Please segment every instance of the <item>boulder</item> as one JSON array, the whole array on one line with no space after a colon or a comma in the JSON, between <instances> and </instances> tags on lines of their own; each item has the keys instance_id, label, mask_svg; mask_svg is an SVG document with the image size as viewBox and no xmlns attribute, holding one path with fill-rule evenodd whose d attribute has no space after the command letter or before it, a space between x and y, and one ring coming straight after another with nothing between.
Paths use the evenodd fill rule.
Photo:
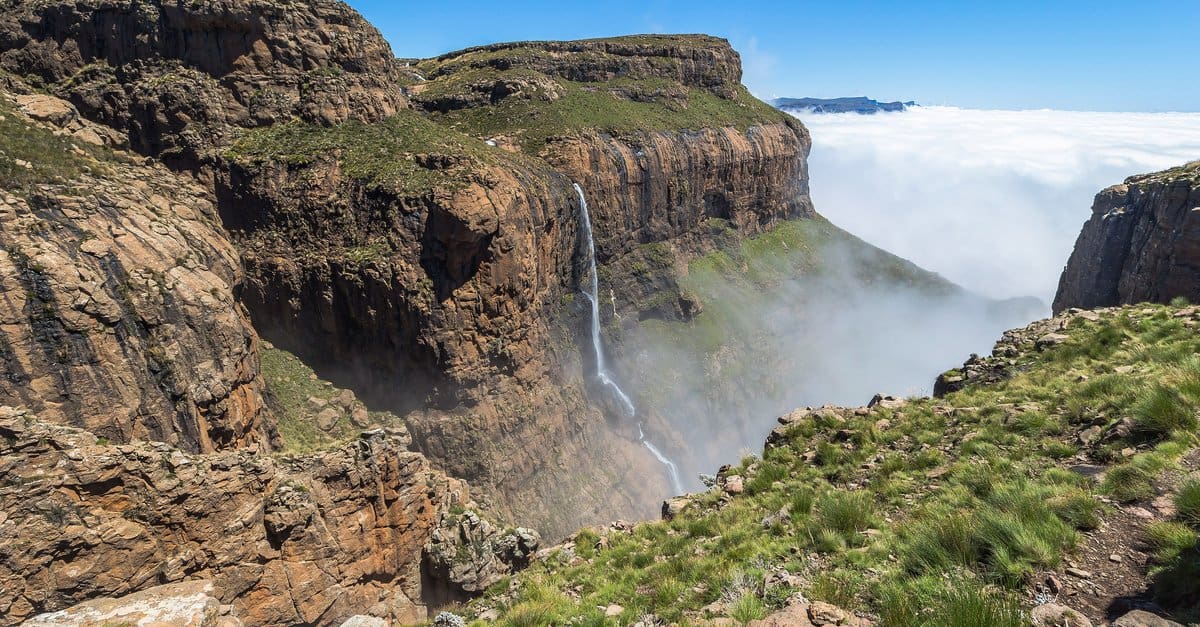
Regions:
<instances>
[{"instance_id":1,"label":"boulder","mask_svg":"<svg viewBox=\"0 0 1200 627\"><path fill-rule=\"evenodd\" d=\"M34 616L24 623L24 627L110 627L116 625L153 625L185 627L211 627L241 625L240 621L228 616L222 624L221 607L212 582L207 580L196 580L158 586L117 598L101 598L88 601L60 611Z\"/></svg>"},{"instance_id":2,"label":"boulder","mask_svg":"<svg viewBox=\"0 0 1200 627\"><path fill-rule=\"evenodd\" d=\"M1053 603L1047 603L1033 608L1030 613L1030 619L1035 627L1092 627L1092 622L1079 612L1068 607Z\"/></svg>"},{"instance_id":3,"label":"boulder","mask_svg":"<svg viewBox=\"0 0 1200 627\"><path fill-rule=\"evenodd\" d=\"M1113 623L1113 627L1185 627L1181 624L1167 619L1143 610L1133 610L1116 619Z\"/></svg>"}]
</instances>

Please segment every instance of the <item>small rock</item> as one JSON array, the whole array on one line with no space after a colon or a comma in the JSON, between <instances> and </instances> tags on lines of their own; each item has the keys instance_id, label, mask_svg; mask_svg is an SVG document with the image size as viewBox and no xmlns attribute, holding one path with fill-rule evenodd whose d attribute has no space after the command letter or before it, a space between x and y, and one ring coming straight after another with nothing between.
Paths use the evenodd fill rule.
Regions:
<instances>
[{"instance_id":1,"label":"small rock","mask_svg":"<svg viewBox=\"0 0 1200 627\"><path fill-rule=\"evenodd\" d=\"M1125 614L1113 622L1113 627L1183 627L1182 624L1169 620L1143 610L1135 610Z\"/></svg>"},{"instance_id":2,"label":"small rock","mask_svg":"<svg viewBox=\"0 0 1200 627\"><path fill-rule=\"evenodd\" d=\"M1092 627L1091 621L1077 611L1065 606L1053 603L1049 603L1034 607L1030 613L1030 618L1034 626L1045 627Z\"/></svg>"},{"instance_id":3,"label":"small rock","mask_svg":"<svg viewBox=\"0 0 1200 627\"><path fill-rule=\"evenodd\" d=\"M343 389L336 398L335 402L347 411L351 410L356 400L355 395L351 390Z\"/></svg>"},{"instance_id":4,"label":"small rock","mask_svg":"<svg viewBox=\"0 0 1200 627\"><path fill-rule=\"evenodd\" d=\"M729 494L741 494L744 490L744 482L742 477L738 475L732 475L725 478L724 491Z\"/></svg>"},{"instance_id":5,"label":"small rock","mask_svg":"<svg viewBox=\"0 0 1200 627\"><path fill-rule=\"evenodd\" d=\"M619 616L623 613L624 609L622 606L615 604L611 604L604 608L604 613L605 617L612 618Z\"/></svg>"},{"instance_id":6,"label":"small rock","mask_svg":"<svg viewBox=\"0 0 1200 627\"><path fill-rule=\"evenodd\" d=\"M350 412L350 421L355 427L364 428L369 425L370 421L369 413L365 407L361 405L356 405Z\"/></svg>"},{"instance_id":7,"label":"small rock","mask_svg":"<svg viewBox=\"0 0 1200 627\"><path fill-rule=\"evenodd\" d=\"M1117 554L1111 554L1108 558L1111 562L1116 563L1122 563L1123 559L1121 555Z\"/></svg>"},{"instance_id":8,"label":"small rock","mask_svg":"<svg viewBox=\"0 0 1200 627\"><path fill-rule=\"evenodd\" d=\"M1041 349L1060 344L1068 340L1069 336L1057 333L1048 333L1037 339L1035 344L1037 348Z\"/></svg>"},{"instance_id":9,"label":"small rock","mask_svg":"<svg viewBox=\"0 0 1200 627\"><path fill-rule=\"evenodd\" d=\"M691 504L691 500L683 496L679 496L667 500L663 502L661 510L662 519L667 521L671 520L687 507Z\"/></svg>"},{"instance_id":10,"label":"small rock","mask_svg":"<svg viewBox=\"0 0 1200 627\"><path fill-rule=\"evenodd\" d=\"M1073 567L1065 569L1066 574L1070 575L1077 578L1084 579L1091 579L1092 574L1088 571Z\"/></svg>"},{"instance_id":11,"label":"small rock","mask_svg":"<svg viewBox=\"0 0 1200 627\"><path fill-rule=\"evenodd\" d=\"M341 627L389 627L388 622L381 618L364 615L353 615L341 624Z\"/></svg>"},{"instance_id":12,"label":"small rock","mask_svg":"<svg viewBox=\"0 0 1200 627\"><path fill-rule=\"evenodd\" d=\"M329 405L329 401L320 397L310 396L305 402L314 410L319 410L323 409Z\"/></svg>"},{"instance_id":13,"label":"small rock","mask_svg":"<svg viewBox=\"0 0 1200 627\"><path fill-rule=\"evenodd\" d=\"M1055 575L1048 575L1045 581L1046 586L1052 593L1057 594L1062 590L1062 583Z\"/></svg>"},{"instance_id":14,"label":"small rock","mask_svg":"<svg viewBox=\"0 0 1200 627\"><path fill-rule=\"evenodd\" d=\"M1090 444L1099 439L1102 429L1100 426L1092 426L1079 433L1078 438L1079 442L1083 444Z\"/></svg>"},{"instance_id":15,"label":"small rock","mask_svg":"<svg viewBox=\"0 0 1200 627\"><path fill-rule=\"evenodd\" d=\"M327 407L318 413L315 419L318 428L324 431L328 431L334 428L341 417L342 413L337 407Z\"/></svg>"},{"instance_id":16,"label":"small rock","mask_svg":"<svg viewBox=\"0 0 1200 627\"><path fill-rule=\"evenodd\" d=\"M813 624L819 627L825 625L840 625L848 621L850 617L845 611L838 607L828 603L820 601L814 601L809 607L808 613L810 619Z\"/></svg>"},{"instance_id":17,"label":"small rock","mask_svg":"<svg viewBox=\"0 0 1200 627\"><path fill-rule=\"evenodd\" d=\"M1114 372L1121 374L1127 374L1133 371L1134 367L1131 365L1122 365L1114 367Z\"/></svg>"},{"instance_id":18,"label":"small rock","mask_svg":"<svg viewBox=\"0 0 1200 627\"><path fill-rule=\"evenodd\" d=\"M1155 514L1143 508L1139 507L1134 507L1129 510L1129 513L1138 518L1145 520L1152 520L1156 518Z\"/></svg>"},{"instance_id":19,"label":"small rock","mask_svg":"<svg viewBox=\"0 0 1200 627\"><path fill-rule=\"evenodd\" d=\"M488 610L481 613L477 616L478 620L481 620L489 623L494 622L499 618L500 614L497 609L493 608Z\"/></svg>"}]
</instances>

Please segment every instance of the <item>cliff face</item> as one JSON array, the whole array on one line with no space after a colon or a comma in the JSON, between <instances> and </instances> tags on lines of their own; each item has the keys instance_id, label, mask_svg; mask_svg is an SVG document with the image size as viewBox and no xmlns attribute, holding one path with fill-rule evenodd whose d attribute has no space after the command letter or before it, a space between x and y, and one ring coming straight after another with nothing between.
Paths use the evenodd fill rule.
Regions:
<instances>
[{"instance_id":1,"label":"cliff face","mask_svg":"<svg viewBox=\"0 0 1200 627\"><path fill-rule=\"evenodd\" d=\"M150 2L123 0L28 2L9 0L0 5L6 15L0 21L0 68L20 75L38 77L56 94L71 100L86 116L125 132L133 149L184 165L195 165L211 147L228 139L233 128L265 125L297 118L324 124L354 119L379 120L406 105L396 86L397 69L391 50L371 25L341 1L321 0L300 4L269 0L157 0Z\"/></svg>"},{"instance_id":2,"label":"cliff face","mask_svg":"<svg viewBox=\"0 0 1200 627\"><path fill-rule=\"evenodd\" d=\"M1091 217L1084 226L1061 278L1053 306L1055 313L1073 307L1087 308L1147 301L1167 302L1176 297L1184 297L1193 302L1200 300L1200 193L1200 161L1157 173L1130 177L1125 182L1102 191L1095 198Z\"/></svg>"},{"instance_id":3,"label":"cliff face","mask_svg":"<svg viewBox=\"0 0 1200 627\"><path fill-rule=\"evenodd\" d=\"M612 266L644 244L674 241L684 257L709 247L710 219L729 223L740 236L763 231L784 219L812 216L804 160L810 143L802 126L750 96L740 84L740 59L724 40L701 36L643 36L590 41L505 44L452 53L407 67L396 63L380 34L342 3L251 0L126 2L59 0L35 3L9 2L0 21L0 68L41 81L45 89L74 103L83 116L111 127L132 149L194 175L208 190L239 254L246 277L228 281L260 331L373 404L402 412L417 447L440 467L480 485L497 509L556 533L616 516L647 516L668 488L664 471L617 413L603 410L588 389L590 353L582 311L572 303L580 279L579 204L570 183L583 185L595 217L599 259ZM669 276L645 289L674 285Z\"/></svg>"},{"instance_id":4,"label":"cliff face","mask_svg":"<svg viewBox=\"0 0 1200 627\"><path fill-rule=\"evenodd\" d=\"M259 376L258 337L230 288L242 278L237 254L220 228L211 195L159 166L141 165L112 155L104 144L107 130L84 122L66 102L44 95L16 95L0 90L0 112L4 117L6 170L0 200L0 328L3 334L0 403L29 407L49 420L81 427L114 441L157 440L191 451L258 445L267 450L276 438L274 423L265 410L265 385ZM24 178L52 181L34 186Z\"/></svg>"},{"instance_id":5,"label":"cliff face","mask_svg":"<svg viewBox=\"0 0 1200 627\"><path fill-rule=\"evenodd\" d=\"M34 614L63 608L88 598L123 595L155 585L199 578L213 581L222 603L233 604L242 620L251 625L336 624L357 613L408 623L424 620L427 600L443 600L495 581L537 548L537 538L525 529L505 534L472 518L474 535L458 534L462 524L448 509L473 505L464 485L431 468L428 460L379 430L334 450L309 458L281 460L247 451L189 455L160 442L108 446L86 431L46 423L28 412L0 406L0 469L7 478L0 490L3 561L0 565L0 625L14 625ZM446 551L458 555L461 572L447 573L432 569ZM436 537L436 548L426 565L424 546Z\"/></svg>"}]
</instances>

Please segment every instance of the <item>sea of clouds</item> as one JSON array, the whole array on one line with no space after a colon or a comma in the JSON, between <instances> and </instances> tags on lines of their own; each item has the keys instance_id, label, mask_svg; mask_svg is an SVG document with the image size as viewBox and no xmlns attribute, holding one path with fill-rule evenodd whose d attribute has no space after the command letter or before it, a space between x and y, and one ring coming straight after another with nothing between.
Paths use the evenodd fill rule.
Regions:
<instances>
[{"instance_id":1,"label":"sea of clouds","mask_svg":"<svg viewBox=\"0 0 1200 627\"><path fill-rule=\"evenodd\" d=\"M1163 169L1200 158L1200 113L1109 113L1042 110L1016 111L971 110L948 107L917 107L901 113L861 114L796 114L811 131L813 142L810 166L812 196L818 211L845 230L983 295L993 297L1036 296L1048 304L1052 298L1062 269L1097 192L1131 175Z\"/></svg>"}]
</instances>

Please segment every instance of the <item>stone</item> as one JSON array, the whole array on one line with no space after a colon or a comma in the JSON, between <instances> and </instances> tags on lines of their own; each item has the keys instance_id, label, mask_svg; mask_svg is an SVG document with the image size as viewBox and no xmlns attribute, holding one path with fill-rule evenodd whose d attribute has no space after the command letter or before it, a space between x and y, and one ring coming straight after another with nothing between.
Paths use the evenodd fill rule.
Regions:
<instances>
[{"instance_id":1,"label":"stone","mask_svg":"<svg viewBox=\"0 0 1200 627\"><path fill-rule=\"evenodd\" d=\"M741 494L744 490L744 483L743 478L739 475L730 475L725 477L723 489L725 493L733 495Z\"/></svg>"},{"instance_id":2,"label":"stone","mask_svg":"<svg viewBox=\"0 0 1200 627\"><path fill-rule=\"evenodd\" d=\"M1113 623L1113 627L1185 627L1181 624L1167 619L1143 610L1133 610L1116 619Z\"/></svg>"},{"instance_id":3,"label":"stone","mask_svg":"<svg viewBox=\"0 0 1200 627\"><path fill-rule=\"evenodd\" d=\"M343 414L339 408L330 406L322 410L316 415L315 420L318 428L324 431L332 431L337 425L338 421L342 418Z\"/></svg>"},{"instance_id":4,"label":"stone","mask_svg":"<svg viewBox=\"0 0 1200 627\"><path fill-rule=\"evenodd\" d=\"M604 608L604 613L605 617L612 618L618 617L624 612L624 608L622 606L615 604L611 604Z\"/></svg>"},{"instance_id":5,"label":"stone","mask_svg":"<svg viewBox=\"0 0 1200 627\"><path fill-rule=\"evenodd\" d=\"M1067 574L1080 579L1090 579L1093 575L1088 571L1073 567L1065 568L1066 575Z\"/></svg>"},{"instance_id":6,"label":"stone","mask_svg":"<svg viewBox=\"0 0 1200 627\"><path fill-rule=\"evenodd\" d=\"M671 520L691 504L691 499L686 496L677 496L663 502L661 515L663 520Z\"/></svg>"},{"instance_id":7,"label":"stone","mask_svg":"<svg viewBox=\"0 0 1200 627\"><path fill-rule=\"evenodd\" d=\"M368 411L362 404L356 404L350 412L349 419L354 426L361 429L370 425L370 416Z\"/></svg>"},{"instance_id":8,"label":"stone","mask_svg":"<svg viewBox=\"0 0 1200 627\"><path fill-rule=\"evenodd\" d=\"M1092 622L1085 616L1077 611L1065 606L1053 602L1036 606L1030 611L1030 619L1035 627L1092 627Z\"/></svg>"},{"instance_id":9,"label":"stone","mask_svg":"<svg viewBox=\"0 0 1200 627\"><path fill-rule=\"evenodd\" d=\"M340 627L391 627L387 620L373 616L363 615L355 615L342 622Z\"/></svg>"},{"instance_id":10,"label":"stone","mask_svg":"<svg viewBox=\"0 0 1200 627\"><path fill-rule=\"evenodd\" d=\"M1085 429L1078 434L1078 439L1081 444L1090 444L1098 440L1102 431L1102 427L1098 426L1092 426Z\"/></svg>"},{"instance_id":11,"label":"stone","mask_svg":"<svg viewBox=\"0 0 1200 627\"><path fill-rule=\"evenodd\" d=\"M66 101L53 96L41 94L16 95L17 103L23 113L36 120L61 127L75 119L78 115L74 107Z\"/></svg>"},{"instance_id":12,"label":"stone","mask_svg":"<svg viewBox=\"0 0 1200 627\"><path fill-rule=\"evenodd\" d=\"M813 627L814 623L809 619L809 605L805 603L794 603L768 615L764 619L747 622L746 627Z\"/></svg>"},{"instance_id":13,"label":"stone","mask_svg":"<svg viewBox=\"0 0 1200 627\"><path fill-rule=\"evenodd\" d=\"M1048 333L1038 338L1035 345L1040 349L1055 346L1069 340L1069 336L1058 333Z\"/></svg>"},{"instance_id":14,"label":"stone","mask_svg":"<svg viewBox=\"0 0 1200 627\"><path fill-rule=\"evenodd\" d=\"M1110 562L1117 563L1123 563L1123 557L1118 554L1110 554L1108 558Z\"/></svg>"},{"instance_id":15,"label":"stone","mask_svg":"<svg viewBox=\"0 0 1200 627\"><path fill-rule=\"evenodd\" d=\"M887 409L897 409L905 407L909 402L905 399L889 395L877 394L868 403L868 408L881 407Z\"/></svg>"},{"instance_id":16,"label":"stone","mask_svg":"<svg viewBox=\"0 0 1200 627\"><path fill-rule=\"evenodd\" d=\"M216 627L219 619L220 603L211 581L196 580L159 586L117 598L100 598L91 600L60 611L32 617L23 624L27 627L55 627L69 625L84 627L103 627L122 624L169 625L183 627Z\"/></svg>"},{"instance_id":17,"label":"stone","mask_svg":"<svg viewBox=\"0 0 1200 627\"><path fill-rule=\"evenodd\" d=\"M1051 593L1057 594L1062 591L1063 586L1060 579L1053 575L1048 575L1044 583Z\"/></svg>"}]
</instances>

